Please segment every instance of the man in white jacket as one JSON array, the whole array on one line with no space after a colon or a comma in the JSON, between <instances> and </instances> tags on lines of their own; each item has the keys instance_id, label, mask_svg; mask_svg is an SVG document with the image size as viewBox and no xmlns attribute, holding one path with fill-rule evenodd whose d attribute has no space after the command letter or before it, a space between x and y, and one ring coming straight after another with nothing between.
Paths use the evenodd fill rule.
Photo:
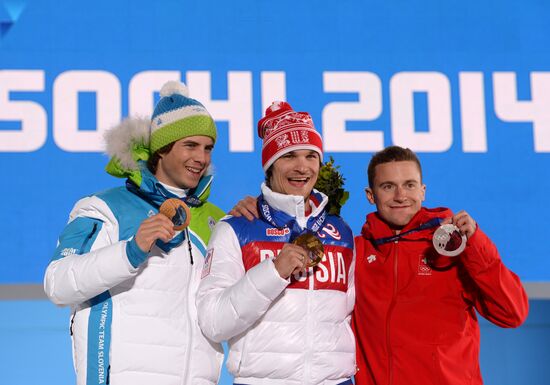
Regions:
<instances>
[{"instance_id":1,"label":"man in white jacket","mask_svg":"<svg viewBox=\"0 0 550 385\"><path fill-rule=\"evenodd\" d=\"M243 217L226 217L217 224L211 238L197 298L200 325L205 335L217 342L228 340L230 349L227 365L237 384L351 384L350 378L355 372L355 342L350 326L350 316L354 303L353 270L354 260L352 232L341 218L326 211L327 196L313 189L318 176L322 157L322 139L315 129L308 113L296 112L285 102L275 102L266 110L266 116L258 122L258 132L263 141L262 162L266 177L258 201L260 218L250 221ZM322 243L324 250L318 265L311 267L315 254L292 242L303 234L316 238Z\"/></svg>"},{"instance_id":2,"label":"man in white jacket","mask_svg":"<svg viewBox=\"0 0 550 385\"><path fill-rule=\"evenodd\" d=\"M59 244L45 274L45 292L54 304L71 306L71 332L74 363L78 385L150 385L217 384L223 357L220 345L208 341L202 334L198 326L195 296L212 227L223 214L221 210L207 201L212 178L208 171L216 135L214 120L199 102L188 97L187 87L177 82L169 82L163 86L151 120L128 119L107 133L107 151L112 157L106 170L114 176L127 178L126 185L89 196L77 202L70 215L69 222L59 238ZM191 218L189 225L182 231L175 231L175 225L183 225L190 216L174 221L159 212L159 206L169 198L183 208L188 205Z\"/></svg>"}]
</instances>

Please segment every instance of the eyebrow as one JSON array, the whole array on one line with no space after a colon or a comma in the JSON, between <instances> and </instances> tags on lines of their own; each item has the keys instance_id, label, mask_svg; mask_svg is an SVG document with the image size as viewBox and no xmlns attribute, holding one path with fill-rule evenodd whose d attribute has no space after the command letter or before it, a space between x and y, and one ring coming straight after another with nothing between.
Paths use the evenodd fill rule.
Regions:
<instances>
[{"instance_id":1,"label":"eyebrow","mask_svg":"<svg viewBox=\"0 0 550 385\"><path fill-rule=\"evenodd\" d=\"M393 181L383 181L379 183L378 182L378 186L380 186L384 184L389 184L394 185L398 184ZM409 179L404 182L404 184L412 183L419 184L419 181L413 179Z\"/></svg>"},{"instance_id":2,"label":"eyebrow","mask_svg":"<svg viewBox=\"0 0 550 385\"><path fill-rule=\"evenodd\" d=\"M187 144L202 145L201 143L194 140L188 139L186 139L181 142L183 144ZM215 145L213 144L207 143L209 144L204 144L205 147L212 147Z\"/></svg>"}]
</instances>

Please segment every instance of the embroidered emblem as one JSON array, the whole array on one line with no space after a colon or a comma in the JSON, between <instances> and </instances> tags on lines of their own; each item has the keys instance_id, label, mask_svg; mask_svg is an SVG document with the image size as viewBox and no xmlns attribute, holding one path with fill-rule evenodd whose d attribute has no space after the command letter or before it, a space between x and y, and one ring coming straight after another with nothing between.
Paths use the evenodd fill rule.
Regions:
<instances>
[{"instance_id":1,"label":"embroidered emblem","mask_svg":"<svg viewBox=\"0 0 550 385\"><path fill-rule=\"evenodd\" d=\"M78 250L75 248L65 248L60 252L60 256L61 255L65 257L72 255L77 254Z\"/></svg>"},{"instance_id":2,"label":"embroidered emblem","mask_svg":"<svg viewBox=\"0 0 550 385\"><path fill-rule=\"evenodd\" d=\"M265 233L267 237L268 236L272 236L276 237L288 235L290 233L290 229L287 227L286 227L282 229L276 228L267 228Z\"/></svg>"},{"instance_id":3,"label":"embroidered emblem","mask_svg":"<svg viewBox=\"0 0 550 385\"><path fill-rule=\"evenodd\" d=\"M376 255L372 254L368 256L367 259L367 260L369 264L374 262L375 260L376 262L377 257L376 259Z\"/></svg>"},{"instance_id":4,"label":"embroidered emblem","mask_svg":"<svg viewBox=\"0 0 550 385\"><path fill-rule=\"evenodd\" d=\"M210 216L208 218L208 225L210 230L212 231L214 227L216 224L216 222L214 218Z\"/></svg>"},{"instance_id":5,"label":"embroidered emblem","mask_svg":"<svg viewBox=\"0 0 550 385\"><path fill-rule=\"evenodd\" d=\"M211 268L214 251L213 247L212 249L208 249L206 257L204 263L201 275L201 279L202 279L209 275Z\"/></svg>"},{"instance_id":6,"label":"embroidered emblem","mask_svg":"<svg viewBox=\"0 0 550 385\"><path fill-rule=\"evenodd\" d=\"M337 229L332 224L328 224L322 228L321 232L317 233L320 238L324 238L327 236L323 233L325 233L329 235L333 238L337 240L341 240L341 235Z\"/></svg>"},{"instance_id":7,"label":"embroidered emblem","mask_svg":"<svg viewBox=\"0 0 550 385\"><path fill-rule=\"evenodd\" d=\"M418 275L428 276L432 275L432 269L428 264L427 258L425 256L421 255L419 258L418 269Z\"/></svg>"}]
</instances>

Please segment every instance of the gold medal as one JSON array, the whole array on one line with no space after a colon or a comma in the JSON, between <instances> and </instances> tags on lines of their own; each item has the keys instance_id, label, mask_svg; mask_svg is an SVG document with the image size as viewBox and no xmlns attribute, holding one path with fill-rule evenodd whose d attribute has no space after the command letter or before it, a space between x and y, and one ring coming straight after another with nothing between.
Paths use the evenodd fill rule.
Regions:
<instances>
[{"instance_id":1,"label":"gold medal","mask_svg":"<svg viewBox=\"0 0 550 385\"><path fill-rule=\"evenodd\" d=\"M312 233L304 233L296 238L292 243L301 247L308 251L309 262L307 263L307 267L312 267L317 265L322 259L324 255L324 247L320 240Z\"/></svg>"},{"instance_id":2,"label":"gold medal","mask_svg":"<svg viewBox=\"0 0 550 385\"><path fill-rule=\"evenodd\" d=\"M173 198L165 200L159 209L159 212L167 217L171 220L174 225L174 230L179 231L183 230L188 226L191 219L191 215L189 207L185 203L179 199Z\"/></svg>"}]
</instances>

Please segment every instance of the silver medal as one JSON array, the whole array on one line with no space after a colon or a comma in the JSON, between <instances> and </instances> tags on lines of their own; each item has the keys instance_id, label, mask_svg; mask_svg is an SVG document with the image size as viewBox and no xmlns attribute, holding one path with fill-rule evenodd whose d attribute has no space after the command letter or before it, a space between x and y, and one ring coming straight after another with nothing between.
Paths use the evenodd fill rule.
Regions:
<instances>
[{"instance_id":1,"label":"silver medal","mask_svg":"<svg viewBox=\"0 0 550 385\"><path fill-rule=\"evenodd\" d=\"M432 241L437 252L441 255L451 257L457 256L464 251L467 241L467 237L459 232L458 227L453 224L443 224L434 233Z\"/></svg>"}]
</instances>

